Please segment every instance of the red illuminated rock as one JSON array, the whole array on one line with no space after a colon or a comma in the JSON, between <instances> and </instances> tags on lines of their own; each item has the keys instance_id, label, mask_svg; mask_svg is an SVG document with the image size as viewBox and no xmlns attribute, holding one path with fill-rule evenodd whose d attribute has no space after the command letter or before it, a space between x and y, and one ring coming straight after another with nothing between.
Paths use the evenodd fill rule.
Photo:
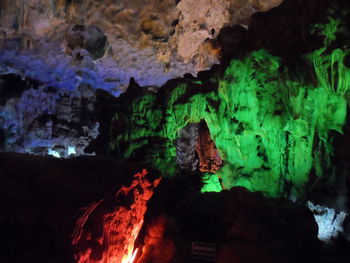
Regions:
<instances>
[{"instance_id":1,"label":"red illuminated rock","mask_svg":"<svg viewBox=\"0 0 350 263\"><path fill-rule=\"evenodd\" d=\"M51 157L42 157L25 154L7 153L0 153L0 198L2 202L0 216L0 262L22 263L27 262L43 263L54 262L76 263L72 249L72 235L76 223L83 213L81 209L94 202L98 204L100 199L105 201L92 212L115 211L106 204L109 200L111 205L115 205L115 193L124 186L131 186L134 175L144 168L134 163L124 163L108 157L86 156L69 159L58 159ZM139 200L149 198L149 191L144 194L140 185L143 180L135 187L140 191L140 195L136 195L136 190L131 191L126 197L123 192L118 192L123 199L119 200L120 204L130 208L129 198L138 196ZM95 227L95 231L99 231L103 225L99 225L102 221L92 223L88 220L85 226ZM136 217L121 221L125 223L134 221ZM149 170L151 175L155 175L155 171ZM141 207L134 210L143 212ZM100 220L105 220L101 217L96 217ZM154 178L151 176L146 176L146 178Z\"/></svg>"},{"instance_id":2,"label":"red illuminated rock","mask_svg":"<svg viewBox=\"0 0 350 263\"><path fill-rule=\"evenodd\" d=\"M144 239L144 245L142 249L142 254L136 263L151 263L155 262L160 263L166 263L172 260L176 253L176 238L174 238L178 233L177 226L175 220L165 215L161 215L154 219L148 226L146 235Z\"/></svg>"},{"instance_id":3,"label":"red illuminated rock","mask_svg":"<svg viewBox=\"0 0 350 263\"><path fill-rule=\"evenodd\" d=\"M196 149L199 160L199 170L202 172L215 172L222 167L223 163L217 148L214 142L211 138L209 129L204 121L202 121L199 126L197 144Z\"/></svg>"},{"instance_id":4,"label":"red illuminated rock","mask_svg":"<svg viewBox=\"0 0 350 263\"><path fill-rule=\"evenodd\" d=\"M200 242L217 247L211 262L218 263L256 263L265 262L274 263L319 262L320 244L317 238L317 225L310 210L304 206L293 203L287 200L265 198L259 193L252 193L242 187L237 187L217 193L207 193L203 194L195 193L189 194L177 193L173 190L174 186L170 184L167 187L164 181L159 187L149 206L149 211L155 211L152 204L157 204L157 211L161 212L160 217L152 213L154 220L149 223L147 233L144 239L144 247L138 263L173 263L198 262L192 259L192 242ZM171 195L171 207L164 200L169 200ZM166 207L160 207L162 200Z\"/></svg>"},{"instance_id":5,"label":"red illuminated rock","mask_svg":"<svg viewBox=\"0 0 350 263\"><path fill-rule=\"evenodd\" d=\"M147 201L152 197L154 188L158 186L160 179L151 182L147 176L147 171L143 169L142 173L135 174L132 184L128 187L123 187L112 197L100 200L99 202L93 203L85 209L85 213L77 222L75 231L73 235L73 244L77 251L75 255L76 259L79 263L102 263L106 262L121 263L131 263L134 253L134 243L143 224L144 219L144 215L147 209Z\"/></svg>"}]
</instances>

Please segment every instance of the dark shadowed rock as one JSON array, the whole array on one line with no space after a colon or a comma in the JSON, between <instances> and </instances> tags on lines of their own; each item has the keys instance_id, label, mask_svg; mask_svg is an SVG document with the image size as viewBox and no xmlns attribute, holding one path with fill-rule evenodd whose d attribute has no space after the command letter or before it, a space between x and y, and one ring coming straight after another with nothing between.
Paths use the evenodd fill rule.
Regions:
<instances>
[{"instance_id":1,"label":"dark shadowed rock","mask_svg":"<svg viewBox=\"0 0 350 263\"><path fill-rule=\"evenodd\" d=\"M144 245L142 249L142 253L140 257L137 261L137 263L151 263L153 262L162 263L173 262L171 261L175 256L177 252L176 243L178 243L179 234L179 230L175 220L165 215L161 215L156 218L149 224L147 228L147 232L144 241Z\"/></svg>"},{"instance_id":2,"label":"dark shadowed rock","mask_svg":"<svg viewBox=\"0 0 350 263\"><path fill-rule=\"evenodd\" d=\"M108 40L100 28L94 25L89 26L81 25L73 25L69 27L65 35L67 52L72 53L77 49L84 49L88 51L91 55L94 60L103 57L108 46Z\"/></svg>"},{"instance_id":3,"label":"dark shadowed rock","mask_svg":"<svg viewBox=\"0 0 350 263\"><path fill-rule=\"evenodd\" d=\"M191 262L191 244L195 241L211 243L216 245L215 263L244 262L317 262L317 250L321 248L317 236L317 226L312 214L306 207L298 205L286 200L265 198L259 193L252 193L245 189L240 187L218 193L209 193L201 194L197 193L177 195L166 182L162 185L167 188L167 195L173 195L175 201L171 206L160 208L158 200L165 197L161 194L162 184L151 202L149 210L149 216L156 219L150 223L144 241L144 249L147 253L143 254L140 262L157 262L150 259L171 257L170 251L176 250L173 260L161 262ZM162 229L157 232L169 233L156 239L150 238L150 229ZM167 211L166 221L163 214L161 220L154 215L154 211ZM166 239L159 250L149 249L156 243ZM167 220L175 223L166 224ZM170 247L163 247L166 243ZM156 208L151 206L156 203Z\"/></svg>"},{"instance_id":4,"label":"dark shadowed rock","mask_svg":"<svg viewBox=\"0 0 350 263\"><path fill-rule=\"evenodd\" d=\"M0 262L22 263L27 262L45 263L50 262L74 262L71 240L75 224L83 212L82 208L105 197L111 196L123 186L127 186L131 183L133 175L141 171L142 167L132 164L127 164L108 158L87 156L63 160L50 157L41 157L20 154L0 153L0 198L1 202L0 223Z\"/></svg>"}]
</instances>

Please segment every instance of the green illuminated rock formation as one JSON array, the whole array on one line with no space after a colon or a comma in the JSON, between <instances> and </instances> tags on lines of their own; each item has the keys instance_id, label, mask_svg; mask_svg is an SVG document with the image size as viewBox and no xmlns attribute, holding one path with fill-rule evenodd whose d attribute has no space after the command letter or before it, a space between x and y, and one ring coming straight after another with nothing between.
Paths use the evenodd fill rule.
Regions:
<instances>
[{"instance_id":1,"label":"green illuminated rock formation","mask_svg":"<svg viewBox=\"0 0 350 263\"><path fill-rule=\"evenodd\" d=\"M261 191L269 196L303 196L320 180L332 180L332 131L340 133L345 122L347 106L345 98L349 83L350 71L344 64L344 60L349 53L347 49L330 47L335 38L334 33L339 25L331 19L329 25L317 28L325 34L324 47L298 59L298 63L292 67L286 66L283 59L273 56L264 50L254 51L241 60L232 60L222 77L218 79L214 78L207 83L186 79L177 81L176 85L165 87L157 93L144 92L123 104L123 110L115 115L115 139L112 146L119 158L143 161L157 168L166 176L171 176L177 172L175 161L176 150L173 142L178 136L178 131L190 123L194 123L204 120L225 164L217 173L224 187L243 186L253 191ZM206 182L213 182L204 191L216 188L217 183L207 176Z\"/></svg>"}]
</instances>

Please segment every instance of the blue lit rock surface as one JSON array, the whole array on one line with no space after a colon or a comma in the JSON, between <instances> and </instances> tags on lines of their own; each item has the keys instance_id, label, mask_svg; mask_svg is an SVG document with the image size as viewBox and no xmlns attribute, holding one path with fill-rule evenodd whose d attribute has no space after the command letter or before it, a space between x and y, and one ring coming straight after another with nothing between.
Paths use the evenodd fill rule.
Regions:
<instances>
[{"instance_id":1,"label":"blue lit rock surface","mask_svg":"<svg viewBox=\"0 0 350 263\"><path fill-rule=\"evenodd\" d=\"M334 239L338 238L339 235L343 234L344 230L343 228L344 222L347 216L347 214L343 211L338 212L331 208L319 205L315 205L310 201L308 201L307 205L309 209L313 212L315 219L318 225L318 238L325 242L330 242Z\"/></svg>"},{"instance_id":2,"label":"blue lit rock surface","mask_svg":"<svg viewBox=\"0 0 350 263\"><path fill-rule=\"evenodd\" d=\"M192 171L196 171L198 166L198 157L196 154L196 148L198 133L198 123L191 123L179 131L179 138L175 140L176 154L176 162L180 169Z\"/></svg>"},{"instance_id":3,"label":"blue lit rock surface","mask_svg":"<svg viewBox=\"0 0 350 263\"><path fill-rule=\"evenodd\" d=\"M35 74L43 75L45 79L51 79L53 74L61 75L65 60L69 60L73 49L85 49L89 51L92 58L96 59L97 69L94 73L95 77L101 79L95 82L107 90L121 90L127 86L130 77L134 77L139 84L143 86L153 85L160 86L170 79L189 73L195 74L200 70L210 68L214 63L218 63L218 50L206 41L216 39L222 27L237 24L248 25L251 15L258 11L266 11L280 4L283 0L225 0L215 1L203 0L199 1L187 0L177 1L173 0L159 1L151 0L123 1L74 1L16 0L3 0L0 4L0 40L18 40L21 48L13 49L13 42L1 47L0 64L9 64L30 78ZM36 65L41 64L50 67L50 73L39 68L32 69L35 60ZM107 76L101 75L101 70L110 72Z\"/></svg>"},{"instance_id":4,"label":"blue lit rock surface","mask_svg":"<svg viewBox=\"0 0 350 263\"><path fill-rule=\"evenodd\" d=\"M45 155L56 151L56 157L67 157L71 154L76 155L84 154L84 149L98 134L98 129L99 125L96 119L95 108L96 96L93 88L88 83L81 83L77 90L63 90L29 79L25 79L13 74L0 75L0 151L8 151L34 153L40 155Z\"/></svg>"},{"instance_id":5,"label":"blue lit rock surface","mask_svg":"<svg viewBox=\"0 0 350 263\"><path fill-rule=\"evenodd\" d=\"M247 26L253 13L260 11L266 11L280 4L281 0L257 1L240 0L200 1L187 0L145 1L85 1L3 0L0 4L0 74L6 76L10 74L20 76L24 79L32 79L41 83L37 90L29 88L19 96L3 102L0 108L0 115L2 150L42 154L49 152L55 156L68 157L68 147L73 147L78 155L83 153L83 149L97 136L98 123L93 116L95 95L89 94L89 105L76 105L80 97L85 98L81 93L81 86L87 86L93 90L102 89L117 97L125 91L132 77L142 86L156 88L170 80L188 73L196 75L198 71L206 69L219 62L221 51L215 40L223 27L237 24ZM82 113L86 111L90 113L87 120L83 120ZM57 123L49 118L66 122L57 128Z\"/></svg>"}]
</instances>

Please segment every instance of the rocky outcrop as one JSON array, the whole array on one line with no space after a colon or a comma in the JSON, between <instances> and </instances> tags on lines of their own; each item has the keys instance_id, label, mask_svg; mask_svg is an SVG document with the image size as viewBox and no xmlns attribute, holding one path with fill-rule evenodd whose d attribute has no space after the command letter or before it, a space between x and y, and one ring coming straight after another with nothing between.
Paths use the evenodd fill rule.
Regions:
<instances>
[{"instance_id":1,"label":"rocky outcrop","mask_svg":"<svg viewBox=\"0 0 350 263\"><path fill-rule=\"evenodd\" d=\"M110 199L123 185L127 187L131 185L134 174L142 172L143 168L135 164L126 164L109 158L92 156L84 156L73 159L59 160L52 157L39 157L31 155L0 153L0 198L2 202L0 217L0 262L9 262L13 263L30 262L46 263L51 262L74 262L72 242L71 236L74 232L75 224L84 212L81 208L87 207L90 203L99 201L104 198ZM155 177L154 171L148 170L151 175Z\"/></svg>"},{"instance_id":2,"label":"rocky outcrop","mask_svg":"<svg viewBox=\"0 0 350 263\"><path fill-rule=\"evenodd\" d=\"M163 85L167 80L189 73L195 74L201 70L208 69L214 64L219 62L220 54L220 47L213 42L223 27L238 24L247 27L253 13L268 10L280 4L283 0L224 0L216 1L202 0L198 1L188 0L178 1L174 0L158 1L153 0L141 1L92 1L65 0L55 1L33 0L28 1L20 0L13 1L7 0L0 3L0 25L1 39L6 40L20 38L22 53L31 54L49 64L49 59L41 56L50 50L50 56L61 56L61 61L65 55L72 56L74 50L83 48L88 51L94 60L99 59L105 56L114 62L113 68L117 84L125 87L130 78L134 77L141 85ZM21 65L13 64L14 67L21 68ZM146 71L143 65L147 65ZM125 80L122 76L128 76Z\"/></svg>"},{"instance_id":3,"label":"rocky outcrop","mask_svg":"<svg viewBox=\"0 0 350 263\"><path fill-rule=\"evenodd\" d=\"M115 193L113 197L106 198L90 204L85 210L84 214L77 222L72 241L76 251L75 256L77 262L81 263L92 262L97 263L112 262L132 262L132 258L134 258L138 250L134 249L134 245L144 221L144 215L147 210L147 202L152 196L161 179L159 178L153 180L147 176L148 172L145 168L143 171L135 175L130 186L124 186Z\"/></svg>"},{"instance_id":4,"label":"rocky outcrop","mask_svg":"<svg viewBox=\"0 0 350 263\"><path fill-rule=\"evenodd\" d=\"M179 241L179 227L174 219L168 216L164 215L158 215L152 222L148 224L146 234L144 238L144 244L142 248L142 253L136 262L139 263L149 263L154 262L163 263L172 262L173 258L175 257L177 252L176 245Z\"/></svg>"},{"instance_id":5,"label":"rocky outcrop","mask_svg":"<svg viewBox=\"0 0 350 263\"><path fill-rule=\"evenodd\" d=\"M218 170L224 165L214 141L211 139L210 132L205 121L201 121L199 125L199 134L196 147L196 151L198 156L199 162L199 171L203 173L211 172L214 173Z\"/></svg>"},{"instance_id":6,"label":"rocky outcrop","mask_svg":"<svg viewBox=\"0 0 350 263\"><path fill-rule=\"evenodd\" d=\"M198 137L198 123L190 123L179 131L179 138L175 140L174 144L176 148L176 162L180 169L194 172L198 170L198 157L196 152L196 148Z\"/></svg>"},{"instance_id":7,"label":"rocky outcrop","mask_svg":"<svg viewBox=\"0 0 350 263\"><path fill-rule=\"evenodd\" d=\"M108 46L108 42L107 38L103 33L99 27L93 25L89 26L79 25L73 25L68 28L65 35L66 47L66 51L68 54L72 54L74 50L78 49L83 49L89 52L89 53L94 60L98 59L104 56L106 49Z\"/></svg>"},{"instance_id":8,"label":"rocky outcrop","mask_svg":"<svg viewBox=\"0 0 350 263\"><path fill-rule=\"evenodd\" d=\"M330 249L323 249L317 239L317 226L310 210L303 206L281 199L271 199L263 197L261 193L252 193L241 187L237 187L217 193L199 194L201 185L195 176L180 176L169 179L163 178L152 197L153 186L159 176L154 170L148 169L149 173L145 178L139 175L133 179L133 175L141 172L144 168L132 163L123 163L106 157L84 156L66 160L11 153L0 153L0 197L3 202L0 219L1 262L44 262L75 262L73 255L78 251L88 251L93 257L90 262L97 262L109 248L128 240L129 236L118 233L128 233L128 227L135 226L133 219L145 212L144 204L149 199L143 226L134 244L137 251L135 262L140 263L189 263L193 255L191 249L193 241L208 243L216 246L213 263L240 262L289 262L348 262L350 256L348 252L348 243L342 241L341 245ZM72 247L74 229L76 229L74 237L81 237L80 241ZM102 235L106 242L100 243ZM132 216L124 217L127 213Z\"/></svg>"},{"instance_id":9,"label":"rocky outcrop","mask_svg":"<svg viewBox=\"0 0 350 263\"><path fill-rule=\"evenodd\" d=\"M91 232L77 232L85 243L79 248L86 249L87 247L105 249L108 242L101 246L98 242L103 226L117 229L118 225L135 226L127 220L134 220L132 216L122 220L121 216L134 211L134 216L143 214L138 209L133 200L139 200L142 204L152 196L151 191L152 185L146 180L142 179L132 182L134 174L141 172L142 168L134 164L126 164L112 159L92 156L86 156L65 160L59 160L49 157L38 157L29 155L0 153L0 196L5 205L1 207L0 228L2 244L1 262L73 262L73 252L71 235L77 222L83 223L84 229ZM305 208L287 201L268 199L257 193L253 194L242 188L237 188L219 193L198 194L195 178L185 178L163 179L149 202L144 227L134 246L139 249L137 262L187 262L191 257L191 241L201 241L215 243L217 247L216 262L232 262L231 259L240 260L246 258L247 262L262 262L257 259L269 262L304 262L300 259L301 253L305 253L305 259L315 257L314 250L317 246L317 227L310 212ZM80 210L94 202L96 206L86 221L78 221L89 209ZM116 245L126 237L107 231L107 236L111 234L117 241L109 245ZM150 169L148 180L153 181L156 177L156 173ZM97 249L91 252L97 260L100 255ZM112 219L119 219L119 224ZM128 230L123 228L118 233ZM126 209L130 204L132 209Z\"/></svg>"},{"instance_id":10,"label":"rocky outcrop","mask_svg":"<svg viewBox=\"0 0 350 263\"><path fill-rule=\"evenodd\" d=\"M310 211L306 207L294 204L290 201L275 199L267 199L258 193L252 193L240 187L218 193L208 193L204 194L192 193L175 193L175 182L162 182L151 201L148 212L149 222L144 240L143 253L136 262L140 263L159 262L189 262L193 256L192 242L201 242L216 246L216 252L212 261L216 263L239 262L320 262L319 253L321 249L317 239L317 226ZM171 206L166 205L171 201Z\"/></svg>"},{"instance_id":11,"label":"rocky outcrop","mask_svg":"<svg viewBox=\"0 0 350 263\"><path fill-rule=\"evenodd\" d=\"M332 185L332 170L333 165L332 138L337 136L333 131L341 131L346 119L346 106L344 94L348 87L341 85L338 91L327 85L321 86L320 83L332 83L324 73L312 77L311 72L329 72L330 68L329 56L335 61L337 51L340 59L349 51L336 50L334 55L320 54L316 51L300 59L301 63L295 68L285 68L281 57L274 56L264 50L249 53L244 59L235 59L220 77L212 71L208 78L193 79L189 76L169 82L154 93L141 88L129 90L120 97L116 103L116 111L111 132L112 147L117 158L136 160L152 165L158 169L166 176L176 175L175 160L181 157L194 160L193 147L195 133L186 132L187 125L205 120L209 131L200 144L209 147L197 150L205 171L220 168L221 157L224 165L216 173L222 180L222 186L228 189L234 186L244 186L253 191L262 191L269 196L287 196L293 198L304 198L319 185ZM350 74L348 70L342 70L343 77L339 77L339 83ZM314 86L310 86L310 78L318 79ZM293 75L296 69L300 72L296 80ZM324 109L325 104L338 106ZM339 62L340 67L346 67L341 60ZM179 147L182 135L184 143ZM322 107L321 113L314 115ZM215 149L220 153L220 159Z\"/></svg>"},{"instance_id":12,"label":"rocky outcrop","mask_svg":"<svg viewBox=\"0 0 350 263\"><path fill-rule=\"evenodd\" d=\"M176 149L176 156L175 160L180 169L184 171L208 173L214 173L222 167L223 163L218 150L215 145L214 141L211 139L210 132L204 120L203 120L198 123L191 123L187 124L184 128L180 129L178 137L174 142Z\"/></svg>"},{"instance_id":13,"label":"rocky outcrop","mask_svg":"<svg viewBox=\"0 0 350 263\"><path fill-rule=\"evenodd\" d=\"M92 140L97 137L99 125L96 118L95 111L96 98L94 89L88 83L81 83L77 90L61 90L47 85L31 79L23 79L18 75L10 74L0 76L0 93L1 97L0 106L0 130L1 136L0 147L0 151L10 151L42 155L53 154L57 157L67 157L70 155L79 155L84 154L84 150Z\"/></svg>"}]
</instances>

